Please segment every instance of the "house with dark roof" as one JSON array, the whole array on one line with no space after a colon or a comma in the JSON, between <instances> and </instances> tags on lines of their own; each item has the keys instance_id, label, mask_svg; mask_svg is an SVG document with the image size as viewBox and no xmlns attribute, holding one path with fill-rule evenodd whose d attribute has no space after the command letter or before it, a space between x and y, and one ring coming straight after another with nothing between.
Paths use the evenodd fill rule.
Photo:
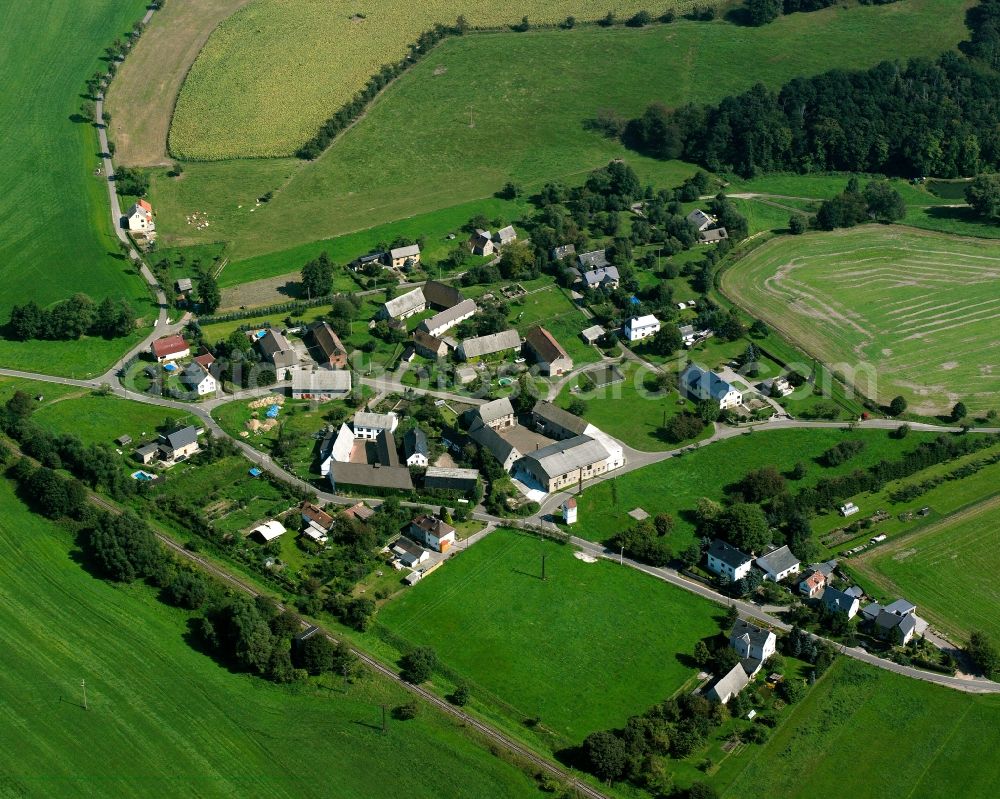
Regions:
<instances>
[{"instance_id":1,"label":"house with dark roof","mask_svg":"<svg viewBox=\"0 0 1000 799\"><path fill-rule=\"evenodd\" d=\"M553 247L550 252L551 259L557 261L572 255L575 255L575 244L567 244Z\"/></svg>"},{"instance_id":2,"label":"house with dark roof","mask_svg":"<svg viewBox=\"0 0 1000 799\"><path fill-rule=\"evenodd\" d=\"M702 244L715 244L728 239L728 233L726 227L720 227L701 231L698 236L698 242Z\"/></svg>"},{"instance_id":3,"label":"house with dark roof","mask_svg":"<svg viewBox=\"0 0 1000 799\"><path fill-rule=\"evenodd\" d=\"M690 223L700 232L705 230L715 224L716 220L711 216L700 209L695 209L687 215L686 219Z\"/></svg>"},{"instance_id":4,"label":"house with dark roof","mask_svg":"<svg viewBox=\"0 0 1000 799\"><path fill-rule=\"evenodd\" d=\"M414 348L417 354L430 359L438 359L446 357L448 353L448 346L443 340L423 330L419 329L414 331L412 339Z\"/></svg>"},{"instance_id":5,"label":"house with dark roof","mask_svg":"<svg viewBox=\"0 0 1000 799\"><path fill-rule=\"evenodd\" d=\"M577 264L578 270L582 273L588 271L602 269L610 265L606 257L606 250L600 249L579 254L577 257Z\"/></svg>"},{"instance_id":6,"label":"house with dark roof","mask_svg":"<svg viewBox=\"0 0 1000 799\"><path fill-rule=\"evenodd\" d=\"M375 438L373 451L368 451L368 462L342 462L330 459L328 477L334 492L340 487L346 486L409 491L413 490L413 485L409 470L406 466L400 464L395 442L391 431L383 428Z\"/></svg>"},{"instance_id":7,"label":"house with dark roof","mask_svg":"<svg viewBox=\"0 0 1000 799\"><path fill-rule=\"evenodd\" d=\"M748 574L755 558L744 553L721 539L716 538L712 543L707 553L707 563L708 569L718 575L727 577L732 581L740 580Z\"/></svg>"},{"instance_id":8,"label":"house with dark roof","mask_svg":"<svg viewBox=\"0 0 1000 799\"><path fill-rule=\"evenodd\" d=\"M600 289L613 290L619 287L620 280L620 275L617 267L609 265L595 269L581 271L581 278L583 285L586 289Z\"/></svg>"},{"instance_id":9,"label":"house with dark roof","mask_svg":"<svg viewBox=\"0 0 1000 799\"><path fill-rule=\"evenodd\" d=\"M473 255L482 256L489 256L494 254L496 249L490 231L477 228L470 238L468 244Z\"/></svg>"},{"instance_id":10,"label":"house with dark roof","mask_svg":"<svg viewBox=\"0 0 1000 799\"><path fill-rule=\"evenodd\" d=\"M753 677L760 669L764 661L776 652L776 637L774 633L742 619L738 619L735 623L729 637L730 645L741 658L741 663L748 676Z\"/></svg>"},{"instance_id":11,"label":"house with dark roof","mask_svg":"<svg viewBox=\"0 0 1000 799\"><path fill-rule=\"evenodd\" d=\"M403 565L409 568L414 568L422 563L426 562L430 557L430 552L426 550L415 542L405 537L399 537L393 544L390 551L396 556Z\"/></svg>"},{"instance_id":12,"label":"house with dark roof","mask_svg":"<svg viewBox=\"0 0 1000 799\"><path fill-rule=\"evenodd\" d=\"M312 355L319 365L337 369L343 369L347 367L348 361L348 352L336 333L326 321L319 321L309 327L309 334L312 344Z\"/></svg>"},{"instance_id":13,"label":"house with dark roof","mask_svg":"<svg viewBox=\"0 0 1000 799\"><path fill-rule=\"evenodd\" d=\"M687 394L697 400L712 400L718 402L720 409L724 410L737 407L743 403L742 393L713 372L692 363L683 372L680 379L681 385Z\"/></svg>"},{"instance_id":14,"label":"house with dark roof","mask_svg":"<svg viewBox=\"0 0 1000 799\"><path fill-rule=\"evenodd\" d=\"M414 427L405 433L403 439L405 462L407 466L426 467L429 463L430 448L426 433L419 427Z\"/></svg>"},{"instance_id":15,"label":"house with dark roof","mask_svg":"<svg viewBox=\"0 0 1000 799\"><path fill-rule=\"evenodd\" d=\"M769 579L775 582L779 582L789 576L798 573L800 568L800 560L790 551L789 546L785 545L757 558L756 564L765 574L765 579Z\"/></svg>"},{"instance_id":16,"label":"house with dark roof","mask_svg":"<svg viewBox=\"0 0 1000 799\"><path fill-rule=\"evenodd\" d=\"M822 596L820 602L829 612L846 614L847 618L850 619L857 615L860 605L859 600L856 596L832 587L827 587Z\"/></svg>"},{"instance_id":17,"label":"house with dark roof","mask_svg":"<svg viewBox=\"0 0 1000 799\"><path fill-rule=\"evenodd\" d=\"M446 490L467 493L475 490L479 480L479 473L474 469L429 466L425 472L424 483L425 488Z\"/></svg>"},{"instance_id":18,"label":"house with dark roof","mask_svg":"<svg viewBox=\"0 0 1000 799\"><path fill-rule=\"evenodd\" d=\"M456 540L456 532L455 528L435 516L424 514L412 520L404 531L404 535L438 552L444 553L454 545Z\"/></svg>"},{"instance_id":19,"label":"house with dark roof","mask_svg":"<svg viewBox=\"0 0 1000 799\"><path fill-rule=\"evenodd\" d=\"M541 374L546 376L561 375L572 370L573 362L566 351L550 332L541 326L535 326L530 329L526 335L524 345L526 352L538 366Z\"/></svg>"},{"instance_id":20,"label":"house with dark roof","mask_svg":"<svg viewBox=\"0 0 1000 799\"><path fill-rule=\"evenodd\" d=\"M491 427L480 424L470 430L469 437L481 447L489 452L502 466L505 472L509 472L522 456L515 446L505 439Z\"/></svg>"},{"instance_id":21,"label":"house with dark roof","mask_svg":"<svg viewBox=\"0 0 1000 799\"><path fill-rule=\"evenodd\" d=\"M180 378L181 382L192 391L196 393L199 397L215 393L218 387L217 382L206 367L196 360L193 360L182 372Z\"/></svg>"},{"instance_id":22,"label":"house with dark roof","mask_svg":"<svg viewBox=\"0 0 1000 799\"><path fill-rule=\"evenodd\" d=\"M560 440L594 432L591 425L583 419L545 400L541 400L536 403L531 412L533 424L536 430L547 437Z\"/></svg>"},{"instance_id":23,"label":"house with dark roof","mask_svg":"<svg viewBox=\"0 0 1000 799\"><path fill-rule=\"evenodd\" d=\"M186 459L199 450L198 431L194 426L187 426L178 430L160 436L160 442L159 447L164 461L180 461Z\"/></svg>"},{"instance_id":24,"label":"house with dark roof","mask_svg":"<svg viewBox=\"0 0 1000 799\"><path fill-rule=\"evenodd\" d=\"M428 305L437 310L445 310L454 307L466 299L458 288L439 281L427 280L422 288L424 297Z\"/></svg>"},{"instance_id":25,"label":"house with dark roof","mask_svg":"<svg viewBox=\"0 0 1000 799\"><path fill-rule=\"evenodd\" d=\"M280 371L289 368L298 364L299 356L286 337L278 330L270 327L263 336L257 340L257 345L264 360L271 363L279 373L277 376L279 381L283 377Z\"/></svg>"}]
</instances>

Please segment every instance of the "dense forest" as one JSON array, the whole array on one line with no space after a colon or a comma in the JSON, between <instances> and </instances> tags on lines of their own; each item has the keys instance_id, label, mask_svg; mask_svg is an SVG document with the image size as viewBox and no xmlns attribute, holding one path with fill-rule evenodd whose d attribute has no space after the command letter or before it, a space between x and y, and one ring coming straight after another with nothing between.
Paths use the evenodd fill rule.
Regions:
<instances>
[{"instance_id":1,"label":"dense forest","mask_svg":"<svg viewBox=\"0 0 1000 799\"><path fill-rule=\"evenodd\" d=\"M960 45L961 53L948 52L933 60L918 57L904 64L884 62L864 71L834 70L818 76L794 79L775 92L759 84L743 93L706 106L688 104L672 110L656 103L626 125L623 136L627 145L658 158L691 160L713 171L730 171L745 177L771 171L856 171L910 177L933 175L944 177L971 176L1000 167L1000 0L983 0L967 14L971 38Z\"/></svg>"}]
</instances>

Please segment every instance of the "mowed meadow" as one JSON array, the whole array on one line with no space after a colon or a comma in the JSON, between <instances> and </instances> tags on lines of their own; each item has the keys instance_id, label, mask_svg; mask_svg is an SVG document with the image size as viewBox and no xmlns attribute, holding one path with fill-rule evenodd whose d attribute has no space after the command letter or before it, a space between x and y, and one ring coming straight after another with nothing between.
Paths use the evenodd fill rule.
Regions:
<instances>
[{"instance_id":1,"label":"mowed meadow","mask_svg":"<svg viewBox=\"0 0 1000 799\"><path fill-rule=\"evenodd\" d=\"M73 554L75 546L67 532L27 510L15 496L8 480L0 480L0 612L6 652L0 674L0 771L3 796L131 797L135 796L268 797L442 797L461 784L473 795L509 799L531 795L536 791L527 776L491 755L450 721L427 709L410 722L390 721L388 735L381 735L381 703L392 707L409 700L407 692L368 674L344 693L340 679L316 687L282 687L228 670L188 644L188 613L160 604L153 591L141 585L116 586L91 575ZM427 768L428 752L448 768ZM88 710L83 709L81 681L86 679Z\"/></svg>"},{"instance_id":2,"label":"mowed meadow","mask_svg":"<svg viewBox=\"0 0 1000 799\"><path fill-rule=\"evenodd\" d=\"M852 229L779 239L764 244L722 274L722 290L751 314L761 318L810 354L844 373L861 391L886 404L897 394L906 397L912 410L926 415L946 413L960 399L975 413L995 407L1000 385L1000 372L996 367L1000 341L995 334L1000 314L1000 248L992 241L954 237L893 226L866 226Z\"/></svg>"},{"instance_id":3,"label":"mowed meadow","mask_svg":"<svg viewBox=\"0 0 1000 799\"><path fill-rule=\"evenodd\" d=\"M0 50L0 112L4 134L0 139L0 279L0 324L6 324L12 305L34 299L41 307L83 291L97 301L109 296L129 298L140 314L149 314L150 301L143 283L119 252L111 225L105 176L93 174L99 165L97 135L91 124L76 120L86 79L103 63L98 59L107 44L130 29L146 5L138 0L95 0L83 4L69 0L53 0L44 4L0 3L0 28L4 33L4 46ZM84 348L77 342L33 342L26 344L0 339L0 366L82 375L105 368L130 344L126 341L88 341Z\"/></svg>"},{"instance_id":4,"label":"mowed meadow","mask_svg":"<svg viewBox=\"0 0 1000 799\"><path fill-rule=\"evenodd\" d=\"M476 34L447 40L385 91L355 127L345 133L315 162L301 163L291 159L248 159L214 163L187 163L183 178L154 177L153 199L165 245L230 241L231 268L238 269L241 260L490 196L511 179L531 190L550 180L579 183L588 171L624 156L644 180L660 186L678 185L695 167L674 162L659 162L626 152L619 143L586 129L584 122L606 107L625 115L637 114L652 100L673 104L714 101L759 81L775 87L796 75L817 73L835 67L864 67L882 60L947 50L965 37L964 4L945 0L910 0L892 5L839 8L784 17L763 28L744 28L723 21L700 23L684 20L639 30L621 27ZM186 219L194 211L206 211L210 226L199 230ZM254 200L270 190L275 194L270 203L256 208ZM291 261L285 272L295 271L301 264Z\"/></svg>"},{"instance_id":5,"label":"mowed meadow","mask_svg":"<svg viewBox=\"0 0 1000 799\"><path fill-rule=\"evenodd\" d=\"M836 795L868 799L992 799L1000 777L1000 758L995 757L1000 740L1000 696L966 694L897 675L841 657L816 684L764 746L751 748L749 763L744 757L723 763L714 781L724 799L810 799L816 796Z\"/></svg>"},{"instance_id":6,"label":"mowed meadow","mask_svg":"<svg viewBox=\"0 0 1000 799\"><path fill-rule=\"evenodd\" d=\"M370 76L386 64L403 60L420 34L438 24L453 25L460 14L470 26L486 28L519 23L526 14L532 23L559 23L572 14L582 20L602 19L609 10L605 0L548 0L544 3L518 0L500 5L483 0L429 0L408 6L403 14L396 0L371 0L361 5L329 0L256 0L235 13L216 29L191 69L178 98L170 136L170 150L177 158L214 159L289 155L316 132L323 121L361 89ZM645 7L643 0L622 0L613 8L623 19ZM663 9L687 10L695 0L667 0Z\"/></svg>"},{"instance_id":7,"label":"mowed meadow","mask_svg":"<svg viewBox=\"0 0 1000 799\"><path fill-rule=\"evenodd\" d=\"M958 643L964 642L971 630L983 630L994 640L1000 639L1000 590L990 581L983 581L982 576L1000 571L1000 552L996 546L1000 527L1000 494L962 510L913 534L894 539L889 546L880 547L852 566L887 595L901 594L919 606L919 612Z\"/></svg>"}]
</instances>

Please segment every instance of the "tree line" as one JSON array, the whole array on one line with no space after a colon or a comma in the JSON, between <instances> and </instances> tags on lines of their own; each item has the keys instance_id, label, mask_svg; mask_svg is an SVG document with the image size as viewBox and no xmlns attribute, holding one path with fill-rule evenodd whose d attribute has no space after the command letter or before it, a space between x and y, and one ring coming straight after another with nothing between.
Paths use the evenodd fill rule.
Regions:
<instances>
[{"instance_id":1,"label":"tree line","mask_svg":"<svg viewBox=\"0 0 1000 799\"><path fill-rule=\"evenodd\" d=\"M77 293L66 300L59 302L48 308L42 308L33 300L21 305L13 305L6 329L7 338L22 341L38 339L51 340L76 340L85 335L98 336L110 339L126 336L135 330L137 316L133 308L125 299L106 298L97 305L87 294Z\"/></svg>"},{"instance_id":2,"label":"tree line","mask_svg":"<svg viewBox=\"0 0 1000 799\"><path fill-rule=\"evenodd\" d=\"M785 171L805 172L836 171L877 173L900 176L969 176L1000 168L1000 134L995 123L1000 116L1000 0L983 0L966 17L972 36L961 46L962 54L946 53L933 60L915 57L904 64L884 62L864 71L834 70L814 77L793 79L776 92L760 84L712 105L687 104L671 111L661 104L650 105L641 117L629 121L622 134L626 144L655 157L696 162L713 171L729 171L746 178L762 172Z\"/></svg>"}]
</instances>

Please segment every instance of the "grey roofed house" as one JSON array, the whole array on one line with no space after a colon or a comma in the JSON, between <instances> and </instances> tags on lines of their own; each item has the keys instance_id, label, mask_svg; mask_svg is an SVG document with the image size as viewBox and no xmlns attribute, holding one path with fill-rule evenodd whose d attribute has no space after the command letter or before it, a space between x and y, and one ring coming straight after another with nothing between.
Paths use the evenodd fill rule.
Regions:
<instances>
[{"instance_id":1,"label":"grey roofed house","mask_svg":"<svg viewBox=\"0 0 1000 799\"><path fill-rule=\"evenodd\" d=\"M514 410L511 401L507 396L499 399L488 402L475 409L475 413L479 420L485 425L489 426L503 419L514 415Z\"/></svg>"},{"instance_id":2,"label":"grey roofed house","mask_svg":"<svg viewBox=\"0 0 1000 799\"><path fill-rule=\"evenodd\" d=\"M886 606L883 609L887 612L900 616L914 613L917 607L912 603L904 599L897 599L897 600Z\"/></svg>"},{"instance_id":3,"label":"grey roofed house","mask_svg":"<svg viewBox=\"0 0 1000 799\"><path fill-rule=\"evenodd\" d=\"M396 418L394 414L390 413L378 413L367 411L359 411L354 415L353 423L355 428L363 428L379 430L393 430L396 423Z\"/></svg>"},{"instance_id":4,"label":"grey roofed house","mask_svg":"<svg viewBox=\"0 0 1000 799\"><path fill-rule=\"evenodd\" d=\"M543 474L550 478L561 476L581 467L588 466L606 459L609 453L602 443L586 435L580 435L564 440L555 442L545 447L525 455L525 459L536 462Z\"/></svg>"},{"instance_id":5,"label":"grey roofed house","mask_svg":"<svg viewBox=\"0 0 1000 799\"><path fill-rule=\"evenodd\" d=\"M196 388L209 374L208 370L196 361L192 361L188 365L182 372L180 378L181 382L190 388Z\"/></svg>"},{"instance_id":6,"label":"grey roofed house","mask_svg":"<svg viewBox=\"0 0 1000 799\"><path fill-rule=\"evenodd\" d=\"M536 425L541 425L547 435L564 438L581 435L587 430L590 425L587 421L552 403L541 399L532 409L532 415Z\"/></svg>"},{"instance_id":7,"label":"grey roofed house","mask_svg":"<svg viewBox=\"0 0 1000 799\"><path fill-rule=\"evenodd\" d=\"M700 209L695 209L687 215L686 220L694 224L699 231L703 230L713 224L714 222L713 218Z\"/></svg>"},{"instance_id":8,"label":"grey roofed house","mask_svg":"<svg viewBox=\"0 0 1000 799\"><path fill-rule=\"evenodd\" d=\"M438 336L476 313L478 307L473 299L466 299L453 306L444 310L425 320L420 325L423 330L434 335Z\"/></svg>"},{"instance_id":9,"label":"grey roofed house","mask_svg":"<svg viewBox=\"0 0 1000 799\"><path fill-rule=\"evenodd\" d=\"M420 427L415 427L406 432L403 439L404 449L404 453L407 458L415 454L428 456L430 452L429 445L426 433Z\"/></svg>"},{"instance_id":10,"label":"grey roofed house","mask_svg":"<svg viewBox=\"0 0 1000 799\"><path fill-rule=\"evenodd\" d=\"M282 333L276 329L270 327L264 336L258 340L258 345L264 357L274 365L276 369L287 368L297 363L299 359L297 353Z\"/></svg>"},{"instance_id":11,"label":"grey roofed house","mask_svg":"<svg viewBox=\"0 0 1000 799\"><path fill-rule=\"evenodd\" d=\"M404 258L412 258L420 256L420 246L415 244L405 246L391 249L390 252L390 257L394 260Z\"/></svg>"},{"instance_id":12,"label":"grey roofed house","mask_svg":"<svg viewBox=\"0 0 1000 799\"><path fill-rule=\"evenodd\" d=\"M680 377L685 388L690 390L696 387L706 388L710 396L716 400L722 400L729 392L734 390L730 383L724 380L713 372L702 368L691 362Z\"/></svg>"},{"instance_id":13,"label":"grey roofed house","mask_svg":"<svg viewBox=\"0 0 1000 799\"><path fill-rule=\"evenodd\" d=\"M425 309L427 304L422 287L418 287L410 291L386 301L378 313L382 316L389 318L398 318L408 316Z\"/></svg>"},{"instance_id":14,"label":"grey roofed house","mask_svg":"<svg viewBox=\"0 0 1000 799\"><path fill-rule=\"evenodd\" d=\"M516 232L513 226L509 225L497 231L497 241L502 246L509 244L517 238Z\"/></svg>"},{"instance_id":15,"label":"grey roofed house","mask_svg":"<svg viewBox=\"0 0 1000 799\"><path fill-rule=\"evenodd\" d=\"M851 612L858 602L857 598L835 588L827 587L821 599L822 604L830 611L836 613L845 613L851 616Z\"/></svg>"},{"instance_id":16,"label":"grey roofed house","mask_svg":"<svg viewBox=\"0 0 1000 799\"><path fill-rule=\"evenodd\" d=\"M720 227L720 228L705 230L700 233L698 239L700 243L713 244L728 239L728 233L726 227Z\"/></svg>"},{"instance_id":17,"label":"grey roofed house","mask_svg":"<svg viewBox=\"0 0 1000 799\"><path fill-rule=\"evenodd\" d=\"M708 551L708 555L731 567L735 570L743 566L753 558L740 550L719 538L715 538Z\"/></svg>"},{"instance_id":18,"label":"grey roofed house","mask_svg":"<svg viewBox=\"0 0 1000 799\"><path fill-rule=\"evenodd\" d=\"M852 586L844 591L843 593L848 596L857 599L859 599L864 596L864 590L859 586Z\"/></svg>"},{"instance_id":19,"label":"grey roofed house","mask_svg":"<svg viewBox=\"0 0 1000 799\"><path fill-rule=\"evenodd\" d=\"M357 258L355 262L360 268L376 262L381 262L385 256L384 252L378 251L380 252L372 252Z\"/></svg>"},{"instance_id":20,"label":"grey roofed house","mask_svg":"<svg viewBox=\"0 0 1000 799\"><path fill-rule=\"evenodd\" d=\"M494 354L507 350L516 349L521 346L520 334L513 328L496 333L463 340L456 351L460 358L467 360L471 358Z\"/></svg>"},{"instance_id":21,"label":"grey roofed house","mask_svg":"<svg viewBox=\"0 0 1000 799\"><path fill-rule=\"evenodd\" d=\"M148 463L151 459L159 453L160 449L159 445L155 443L147 443L136 448L134 454L138 460L144 463Z\"/></svg>"},{"instance_id":22,"label":"grey roofed house","mask_svg":"<svg viewBox=\"0 0 1000 799\"><path fill-rule=\"evenodd\" d=\"M898 630L901 638L905 643L917 628L917 621L912 614L899 615L884 609L878 615L875 620L875 625L878 631L884 633L890 632L894 630Z\"/></svg>"},{"instance_id":23,"label":"grey roofed house","mask_svg":"<svg viewBox=\"0 0 1000 799\"><path fill-rule=\"evenodd\" d=\"M861 615L867 620L872 621L876 619L883 610L882 606L877 602L872 602L861 609Z\"/></svg>"},{"instance_id":24,"label":"grey roofed house","mask_svg":"<svg viewBox=\"0 0 1000 799\"><path fill-rule=\"evenodd\" d=\"M115 439L115 443L121 446L126 446L132 443L132 437L126 434Z\"/></svg>"},{"instance_id":25,"label":"grey roofed house","mask_svg":"<svg viewBox=\"0 0 1000 799\"><path fill-rule=\"evenodd\" d=\"M466 298L459 289L445 283L437 281L429 280L422 287L424 297L428 305L441 309L447 309L457 305Z\"/></svg>"},{"instance_id":26,"label":"grey roofed house","mask_svg":"<svg viewBox=\"0 0 1000 799\"><path fill-rule=\"evenodd\" d=\"M559 260L575 253L575 244L567 244L553 247L550 253L553 260Z\"/></svg>"},{"instance_id":27,"label":"grey roofed house","mask_svg":"<svg viewBox=\"0 0 1000 799\"><path fill-rule=\"evenodd\" d=\"M293 396L305 394L312 395L326 395L341 394L345 395L351 391L352 385L351 372L346 370L314 369L294 369L291 376L291 386Z\"/></svg>"},{"instance_id":28,"label":"grey roofed house","mask_svg":"<svg viewBox=\"0 0 1000 799\"><path fill-rule=\"evenodd\" d=\"M707 699L724 704L741 691L749 682L749 677L741 664L737 663L729 672L718 680L705 694Z\"/></svg>"},{"instance_id":29,"label":"grey roofed house","mask_svg":"<svg viewBox=\"0 0 1000 799\"><path fill-rule=\"evenodd\" d=\"M594 325L583 330L580 335L587 344L595 344L600 338L606 334L606 330L599 325Z\"/></svg>"},{"instance_id":30,"label":"grey roofed house","mask_svg":"<svg viewBox=\"0 0 1000 799\"><path fill-rule=\"evenodd\" d=\"M756 565L769 574L779 574L793 568L799 564L799 559L792 553L787 545L785 545L767 554L757 558Z\"/></svg>"},{"instance_id":31,"label":"grey roofed house","mask_svg":"<svg viewBox=\"0 0 1000 799\"><path fill-rule=\"evenodd\" d=\"M472 490L476 485L480 474L474 469L429 466L426 471L424 481L425 487L464 491Z\"/></svg>"},{"instance_id":32,"label":"grey roofed house","mask_svg":"<svg viewBox=\"0 0 1000 799\"><path fill-rule=\"evenodd\" d=\"M192 291L193 286L193 282L191 278L178 278L175 282L176 290L181 293Z\"/></svg>"},{"instance_id":33,"label":"grey roofed house","mask_svg":"<svg viewBox=\"0 0 1000 799\"><path fill-rule=\"evenodd\" d=\"M617 284L620 280L620 275L617 267L609 265L591 270L583 271L581 276L584 284L587 288L595 288L612 283Z\"/></svg>"},{"instance_id":34,"label":"grey roofed house","mask_svg":"<svg viewBox=\"0 0 1000 799\"><path fill-rule=\"evenodd\" d=\"M189 445L197 442L197 429L193 426L187 426L176 431L167 434L163 437L166 443L172 450L177 450Z\"/></svg>"},{"instance_id":35,"label":"grey roofed house","mask_svg":"<svg viewBox=\"0 0 1000 799\"><path fill-rule=\"evenodd\" d=\"M331 465L329 476L330 483L335 491L339 485L353 485L367 487L407 490L413 490L413 485L409 470L405 467L393 467L379 466L357 463L345 463L334 461Z\"/></svg>"},{"instance_id":36,"label":"grey roofed house","mask_svg":"<svg viewBox=\"0 0 1000 799\"><path fill-rule=\"evenodd\" d=\"M392 545L392 550L401 556L406 565L412 565L419 562L425 556L425 550L418 544L405 537L400 536Z\"/></svg>"},{"instance_id":37,"label":"grey roofed house","mask_svg":"<svg viewBox=\"0 0 1000 799\"><path fill-rule=\"evenodd\" d=\"M521 454L516 447L505 439L492 428L482 425L472 430L469 435L472 440L491 453L496 460L501 464L506 471L510 470L515 462L521 458Z\"/></svg>"},{"instance_id":38,"label":"grey roofed house","mask_svg":"<svg viewBox=\"0 0 1000 799\"><path fill-rule=\"evenodd\" d=\"M606 250L602 249L579 254L577 258L577 264L581 271L601 269L609 265L606 256Z\"/></svg>"}]
</instances>

